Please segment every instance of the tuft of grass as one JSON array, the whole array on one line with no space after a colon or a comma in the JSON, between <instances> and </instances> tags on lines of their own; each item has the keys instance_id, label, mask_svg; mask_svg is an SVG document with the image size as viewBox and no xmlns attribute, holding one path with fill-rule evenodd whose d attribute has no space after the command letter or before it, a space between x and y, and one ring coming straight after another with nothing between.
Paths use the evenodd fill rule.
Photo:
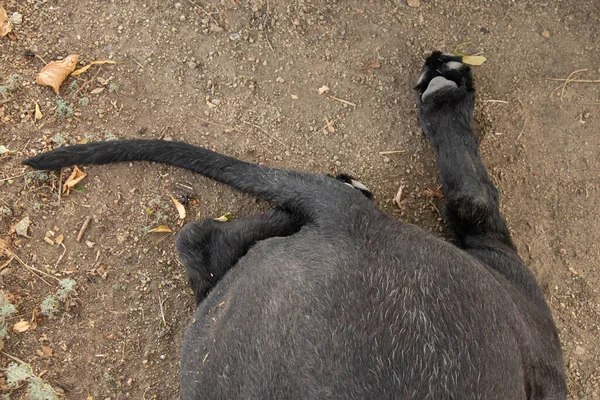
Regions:
<instances>
[{"instance_id":1,"label":"tuft of grass","mask_svg":"<svg viewBox=\"0 0 600 400\"><path fill-rule=\"evenodd\" d=\"M77 91L79 88L77 81L77 79L75 79L69 84L68 88L71 96L75 95Z\"/></svg>"},{"instance_id":2,"label":"tuft of grass","mask_svg":"<svg viewBox=\"0 0 600 400\"><path fill-rule=\"evenodd\" d=\"M112 141L119 140L118 136L115 135L111 133L107 133L105 136L105 140L108 141Z\"/></svg>"},{"instance_id":3,"label":"tuft of grass","mask_svg":"<svg viewBox=\"0 0 600 400\"><path fill-rule=\"evenodd\" d=\"M9 387L14 387L18 386L21 382L25 381L34 375L32 369L28 364L24 364L10 363L6 369L5 372L7 383Z\"/></svg>"},{"instance_id":4,"label":"tuft of grass","mask_svg":"<svg viewBox=\"0 0 600 400\"><path fill-rule=\"evenodd\" d=\"M20 74L15 73L8 79L5 85L0 86L0 93L11 93L17 90L21 85L22 78Z\"/></svg>"},{"instance_id":5,"label":"tuft of grass","mask_svg":"<svg viewBox=\"0 0 600 400\"><path fill-rule=\"evenodd\" d=\"M59 281L60 289L58 295L58 299L61 300L65 300L68 295L72 292L77 283L74 279L70 278L66 278Z\"/></svg>"},{"instance_id":6,"label":"tuft of grass","mask_svg":"<svg viewBox=\"0 0 600 400\"><path fill-rule=\"evenodd\" d=\"M73 116L74 115L74 111L72 105L71 105L64 100L59 98L56 102L56 107L55 111L58 116L62 118L69 118Z\"/></svg>"},{"instance_id":7,"label":"tuft of grass","mask_svg":"<svg viewBox=\"0 0 600 400\"><path fill-rule=\"evenodd\" d=\"M70 278L66 278L59 281L59 285L60 287L55 294L51 294L44 299L40 307L40 310L43 315L49 318L53 318L59 312L60 302L65 302L74 290L77 283L74 279Z\"/></svg>"},{"instance_id":8,"label":"tuft of grass","mask_svg":"<svg viewBox=\"0 0 600 400\"><path fill-rule=\"evenodd\" d=\"M0 290L0 338L5 337L8 333L8 328L6 324L6 320L16 313L16 308L8 299L4 292Z\"/></svg>"},{"instance_id":9,"label":"tuft of grass","mask_svg":"<svg viewBox=\"0 0 600 400\"><path fill-rule=\"evenodd\" d=\"M38 171L31 171L33 172L28 172L27 175L28 178L34 179L42 181L48 181L50 180L50 176L47 173Z\"/></svg>"},{"instance_id":10,"label":"tuft of grass","mask_svg":"<svg viewBox=\"0 0 600 400\"><path fill-rule=\"evenodd\" d=\"M109 92L112 93L118 93L120 88L119 85L116 84L111 82L109 86Z\"/></svg>"},{"instance_id":11,"label":"tuft of grass","mask_svg":"<svg viewBox=\"0 0 600 400\"><path fill-rule=\"evenodd\" d=\"M16 387L23 382L28 382L27 393L27 397L31 400L58 400L58 395L55 389L49 384L41 378L35 375L30 365L24 363L20 364L14 363L10 363L5 371L6 379L8 386L12 388Z\"/></svg>"},{"instance_id":12,"label":"tuft of grass","mask_svg":"<svg viewBox=\"0 0 600 400\"><path fill-rule=\"evenodd\" d=\"M59 310L58 309L59 303L57 299L56 300L56 295L53 294L48 296L43 300L41 305L40 308L41 313L45 316L49 318L53 317L57 314Z\"/></svg>"},{"instance_id":13,"label":"tuft of grass","mask_svg":"<svg viewBox=\"0 0 600 400\"><path fill-rule=\"evenodd\" d=\"M81 106L85 106L89 105L89 98L87 97L82 97L79 101L79 105Z\"/></svg>"},{"instance_id":14,"label":"tuft of grass","mask_svg":"<svg viewBox=\"0 0 600 400\"><path fill-rule=\"evenodd\" d=\"M29 400L58 400L57 392L51 385L42 379L38 377L33 377L29 379L28 394Z\"/></svg>"}]
</instances>

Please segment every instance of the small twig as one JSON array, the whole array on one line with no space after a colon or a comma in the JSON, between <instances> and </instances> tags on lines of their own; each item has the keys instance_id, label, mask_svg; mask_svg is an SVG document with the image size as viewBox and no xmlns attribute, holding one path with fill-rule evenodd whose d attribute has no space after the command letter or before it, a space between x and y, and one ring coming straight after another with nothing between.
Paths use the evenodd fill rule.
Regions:
<instances>
[{"instance_id":1,"label":"small twig","mask_svg":"<svg viewBox=\"0 0 600 400\"><path fill-rule=\"evenodd\" d=\"M332 95L327 96L332 99L351 106L357 107L357 104L351 102L337 97Z\"/></svg>"},{"instance_id":2,"label":"small twig","mask_svg":"<svg viewBox=\"0 0 600 400\"><path fill-rule=\"evenodd\" d=\"M2 354L10 358L15 361L19 362L19 363L31 366L30 364L22 360L15 356L13 356L7 353L2 351Z\"/></svg>"},{"instance_id":3,"label":"small twig","mask_svg":"<svg viewBox=\"0 0 600 400\"><path fill-rule=\"evenodd\" d=\"M252 123L248 121L242 121L242 123L244 123L256 128L264 132L266 136L277 142L287 148L289 148L289 146L280 140L274 137L268 133L268 131L258 125Z\"/></svg>"},{"instance_id":4,"label":"small twig","mask_svg":"<svg viewBox=\"0 0 600 400\"><path fill-rule=\"evenodd\" d=\"M133 57L130 57L132 60L133 61L143 70L144 70L144 66L140 63Z\"/></svg>"},{"instance_id":5,"label":"small twig","mask_svg":"<svg viewBox=\"0 0 600 400\"><path fill-rule=\"evenodd\" d=\"M491 99L489 100L483 100L484 103L498 103L509 104L509 102L508 101L500 100L495 100Z\"/></svg>"},{"instance_id":6,"label":"small twig","mask_svg":"<svg viewBox=\"0 0 600 400\"><path fill-rule=\"evenodd\" d=\"M160 295L158 295L159 304L161 316L162 318L163 325L166 329L167 325L163 309L163 304L164 300L161 300Z\"/></svg>"},{"instance_id":7,"label":"small twig","mask_svg":"<svg viewBox=\"0 0 600 400\"><path fill-rule=\"evenodd\" d=\"M79 242L80 242L92 218L91 216L87 216L83 223L83 224L77 236L76 241Z\"/></svg>"},{"instance_id":8,"label":"small twig","mask_svg":"<svg viewBox=\"0 0 600 400\"><path fill-rule=\"evenodd\" d=\"M569 81L569 83L600 83L600 79L596 80L578 79L572 79L568 80L568 78L549 78L550 80L557 81Z\"/></svg>"},{"instance_id":9,"label":"small twig","mask_svg":"<svg viewBox=\"0 0 600 400\"><path fill-rule=\"evenodd\" d=\"M27 269L34 275L45 283L49 286L53 286L52 285L40 276L39 277L38 273L53 279L60 281L59 279L47 273L27 264L19 257L16 254L6 250L11 257L13 257L18 260L20 264L24 266Z\"/></svg>"},{"instance_id":10,"label":"small twig","mask_svg":"<svg viewBox=\"0 0 600 400\"><path fill-rule=\"evenodd\" d=\"M235 131L237 132L246 134L248 132L243 131L232 126L230 126L218 123L213 122L202 118L196 115L195 116L196 118L203 122L211 125L218 126L225 129Z\"/></svg>"},{"instance_id":11,"label":"small twig","mask_svg":"<svg viewBox=\"0 0 600 400\"><path fill-rule=\"evenodd\" d=\"M407 150L392 150L388 151L385 151L379 152L379 155L387 155L394 154L403 153Z\"/></svg>"},{"instance_id":12,"label":"small twig","mask_svg":"<svg viewBox=\"0 0 600 400\"><path fill-rule=\"evenodd\" d=\"M55 264L55 268L56 268L64 256L67 250L64 244L61 242L60 244L63 248L63 253L60 255Z\"/></svg>"},{"instance_id":13,"label":"small twig","mask_svg":"<svg viewBox=\"0 0 600 400\"><path fill-rule=\"evenodd\" d=\"M89 84L94 81L101 71L102 69L102 65L100 65L97 71L93 77L91 79L87 81L80 87L78 89L73 95L72 98L75 99L78 94Z\"/></svg>"},{"instance_id":14,"label":"small twig","mask_svg":"<svg viewBox=\"0 0 600 400\"><path fill-rule=\"evenodd\" d=\"M564 84L562 86L560 98L561 98L561 101L563 101L564 94L566 89L566 85L570 82L572 77L576 74L580 72L586 71L588 69L581 69L579 70L573 71L566 79L564 82Z\"/></svg>"},{"instance_id":15,"label":"small twig","mask_svg":"<svg viewBox=\"0 0 600 400\"><path fill-rule=\"evenodd\" d=\"M58 195L58 203L60 206L62 195L62 175L63 169L61 168L59 172L59 178Z\"/></svg>"},{"instance_id":16,"label":"small twig","mask_svg":"<svg viewBox=\"0 0 600 400\"><path fill-rule=\"evenodd\" d=\"M518 99L518 101L521 106L521 110L523 119L523 123L522 128L516 140L519 140L523 133L524 133L526 122L524 110L524 106L520 99Z\"/></svg>"}]
</instances>

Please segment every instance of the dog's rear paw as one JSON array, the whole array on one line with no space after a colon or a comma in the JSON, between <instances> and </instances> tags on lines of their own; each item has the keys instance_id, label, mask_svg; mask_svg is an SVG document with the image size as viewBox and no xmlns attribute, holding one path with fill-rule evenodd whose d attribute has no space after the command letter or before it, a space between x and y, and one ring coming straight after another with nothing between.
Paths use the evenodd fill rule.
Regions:
<instances>
[{"instance_id":1,"label":"dog's rear paw","mask_svg":"<svg viewBox=\"0 0 600 400\"><path fill-rule=\"evenodd\" d=\"M471 70L469 66L462 63L462 57L446 54L436 51L431 54L426 60L420 77L415 88L418 92L419 96L419 102L428 103L448 103L458 101L468 93L474 91Z\"/></svg>"}]
</instances>

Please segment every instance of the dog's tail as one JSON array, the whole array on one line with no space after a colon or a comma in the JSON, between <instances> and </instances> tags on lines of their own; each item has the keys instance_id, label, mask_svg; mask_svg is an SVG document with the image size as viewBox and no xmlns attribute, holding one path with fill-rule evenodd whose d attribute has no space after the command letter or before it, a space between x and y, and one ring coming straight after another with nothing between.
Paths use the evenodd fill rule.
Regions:
<instances>
[{"instance_id":1,"label":"dog's tail","mask_svg":"<svg viewBox=\"0 0 600 400\"><path fill-rule=\"evenodd\" d=\"M310 174L265 167L235 159L204 148L180 142L157 140L124 140L101 142L63 147L27 159L23 163L37 169L50 170L80 164L102 164L137 161L151 161L184 168L229 185L239 190L273 202L289 210L298 212L311 219L313 212L332 212L336 198L340 191L352 190L340 182L327 176Z\"/></svg>"}]
</instances>

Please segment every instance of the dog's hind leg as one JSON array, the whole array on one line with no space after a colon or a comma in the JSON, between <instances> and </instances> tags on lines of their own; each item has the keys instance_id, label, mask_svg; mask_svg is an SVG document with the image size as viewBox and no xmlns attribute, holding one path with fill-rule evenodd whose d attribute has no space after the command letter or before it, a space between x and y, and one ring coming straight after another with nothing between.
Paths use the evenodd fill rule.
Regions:
<instances>
[{"instance_id":1,"label":"dog's hind leg","mask_svg":"<svg viewBox=\"0 0 600 400\"><path fill-rule=\"evenodd\" d=\"M196 298L197 303L203 300L208 292L248 251L255 244L259 241L273 237L291 235L297 232L303 224L301 220L280 208L274 208L268 212L231 222L220 222L210 219L199 222L192 222L185 225L178 235L176 241L176 247L185 269Z\"/></svg>"},{"instance_id":2,"label":"dog's hind leg","mask_svg":"<svg viewBox=\"0 0 600 400\"><path fill-rule=\"evenodd\" d=\"M506 223L500 212L498 191L491 181L481 159L477 140L473 134L473 115L475 92L473 86L470 68L461 62L462 58L435 52L426 61L417 85L420 123L424 133L431 143L435 151L447 204L446 209L446 218L456 237L457 245L499 272L510 281L522 289L527 296L543 301L542 295L532 274L519 257L513 243Z\"/></svg>"}]
</instances>

